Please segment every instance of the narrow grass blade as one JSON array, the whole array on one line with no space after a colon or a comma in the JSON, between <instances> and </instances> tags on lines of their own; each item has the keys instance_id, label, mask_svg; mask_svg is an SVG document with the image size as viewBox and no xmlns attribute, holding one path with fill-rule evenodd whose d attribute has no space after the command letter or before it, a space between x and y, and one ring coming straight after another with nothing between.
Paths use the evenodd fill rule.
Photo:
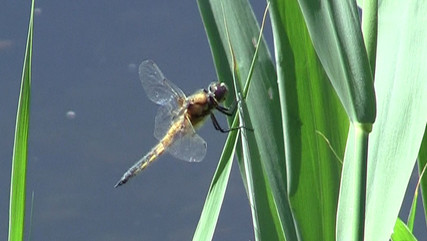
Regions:
<instances>
[{"instance_id":1,"label":"narrow grass blade","mask_svg":"<svg viewBox=\"0 0 427 241\"><path fill-rule=\"evenodd\" d=\"M220 210L224 199L225 193L229 178L233 161L234 156L234 152L237 142L237 132L231 132L228 136L224 148L223 152L219 161L217 169L213 177L203 209L200 219L193 237L193 241L206 240L212 240L215 229L219 215Z\"/></svg>"},{"instance_id":2,"label":"narrow grass blade","mask_svg":"<svg viewBox=\"0 0 427 241\"><path fill-rule=\"evenodd\" d=\"M421 175L422 170L423 172L427 165L427 129L425 129L423 138L418 157L418 169L421 176L420 183L422 198L424 210L424 217L427 223L427 174Z\"/></svg>"},{"instance_id":3,"label":"narrow grass blade","mask_svg":"<svg viewBox=\"0 0 427 241\"><path fill-rule=\"evenodd\" d=\"M284 240L286 234L289 240L296 240L295 229L286 194L286 170L284 166L283 139L279 133L282 133L280 117L280 110L275 73L271 58L264 41L262 41L260 47L252 78L250 90L245 102L248 108L248 115L244 117L251 120L253 130L253 137L248 136L249 148L251 152L251 160L252 177L247 177L245 165L240 160L239 165L245 185L248 186L247 179L251 178L253 185L254 194L247 193L253 198L256 212L254 216L257 220L256 239L269 240ZM254 46L259 34L259 28L248 2L244 0L228 1L222 1L223 8L220 1L199 0L202 16L204 20L218 74L221 80L232 86L232 78L233 62L228 47L228 40L232 44L236 59L236 67L240 75L238 79L238 86L244 86L250 69L256 47ZM224 22L224 15L227 20L230 36L227 38ZM242 152L238 151L239 157Z\"/></svg>"},{"instance_id":4,"label":"narrow grass blade","mask_svg":"<svg viewBox=\"0 0 427 241\"><path fill-rule=\"evenodd\" d=\"M337 213L337 221L336 240L364 240L365 218L366 183L368 140L368 132L363 130L363 127L352 124L350 127L346 148L342 173L340 194L339 195L339 203Z\"/></svg>"},{"instance_id":5,"label":"narrow grass blade","mask_svg":"<svg viewBox=\"0 0 427 241\"><path fill-rule=\"evenodd\" d=\"M268 9L270 4L268 3L264 12L259 37L255 46L255 50L247 76L246 81L242 81L240 72L239 71L239 65L236 60L236 56L230 38L226 15L224 9L223 4L221 4L223 12L224 22L231 57L233 66L233 84L238 102L238 110L237 114L241 129L239 131L241 140L239 150L241 150L241 154L239 160L240 168L245 186L248 194L249 204L251 208L253 225L254 228L255 240L275 239L279 240L284 239L284 235L281 233L277 233L278 237L274 237L275 233L271 232L272 228L267 228L260 226L268 222L262 221L264 215L257 211L259 206L266 206L261 203L266 201L265 200L268 195L265 191L264 187L260 188L260 185L256 185L256 180L260 180L264 178L264 174L259 172L262 168L258 162L259 158L255 159L251 158L259 155L258 148L249 148L252 147L257 147L253 130L247 131L253 126L249 115L247 106L244 102L248 93L255 65L258 55L259 47L262 40L262 32L264 28ZM273 219L278 219L275 208L273 208L272 213ZM282 229L282 228L278 222L275 222L277 232ZM246 83L242 91L239 83ZM234 124L232 127L237 128ZM271 199L270 195L267 199Z\"/></svg>"},{"instance_id":6,"label":"narrow grass blade","mask_svg":"<svg viewBox=\"0 0 427 241\"><path fill-rule=\"evenodd\" d=\"M12 166L10 195L9 218L9 232L8 239L11 241L18 241L23 240L24 231L25 209L26 185L26 176L27 152L30 111L31 76L32 49L33 33L34 1L32 1L27 42L23 68L20 92L17 113L14 144Z\"/></svg>"},{"instance_id":7,"label":"narrow grass blade","mask_svg":"<svg viewBox=\"0 0 427 241\"><path fill-rule=\"evenodd\" d=\"M427 168L427 166L423 166L425 167L420 170L421 173L417 184L415 190L411 207L410 212L408 216L407 224L408 228L412 233L413 231L415 222L415 218L416 214L417 204L419 189L421 182Z\"/></svg>"},{"instance_id":8,"label":"narrow grass blade","mask_svg":"<svg viewBox=\"0 0 427 241\"><path fill-rule=\"evenodd\" d=\"M408 216L408 219L406 224L410 232L412 233L414 229L415 219L417 206L418 192L418 184L415 192L412 201L410 212Z\"/></svg>"},{"instance_id":9,"label":"narrow grass blade","mask_svg":"<svg viewBox=\"0 0 427 241\"><path fill-rule=\"evenodd\" d=\"M393 234L391 236L391 240L394 241L418 241L402 220L398 218L396 222L393 230Z\"/></svg>"}]
</instances>

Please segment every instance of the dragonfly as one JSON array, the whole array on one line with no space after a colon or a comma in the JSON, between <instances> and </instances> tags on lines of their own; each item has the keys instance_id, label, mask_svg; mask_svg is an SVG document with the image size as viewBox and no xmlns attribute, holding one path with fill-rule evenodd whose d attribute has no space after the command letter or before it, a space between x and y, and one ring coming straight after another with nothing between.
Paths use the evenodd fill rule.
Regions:
<instances>
[{"instance_id":1,"label":"dragonfly","mask_svg":"<svg viewBox=\"0 0 427 241\"><path fill-rule=\"evenodd\" d=\"M144 156L125 172L115 186L117 187L127 183L129 179L135 176L166 152L178 159L190 162L198 162L202 161L206 154L207 144L203 138L198 135L195 131L202 126L206 119L210 116L215 129L224 133L240 128L223 129L219 124L213 112L215 110L229 116L233 115L235 108L228 108L220 104L225 100L228 90L227 86L223 83L218 82L214 82L209 85L207 89L202 89L187 97L180 88L166 78L156 64L151 60L144 60L139 67L139 76L144 90L149 99L160 106L156 115L155 120L154 136L159 142Z\"/></svg>"}]
</instances>

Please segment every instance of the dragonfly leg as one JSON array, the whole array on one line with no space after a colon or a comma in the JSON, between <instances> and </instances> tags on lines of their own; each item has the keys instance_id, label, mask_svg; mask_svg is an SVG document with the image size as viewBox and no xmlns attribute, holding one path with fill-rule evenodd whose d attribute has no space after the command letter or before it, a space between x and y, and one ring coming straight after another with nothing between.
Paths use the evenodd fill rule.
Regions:
<instances>
[{"instance_id":1,"label":"dragonfly leg","mask_svg":"<svg viewBox=\"0 0 427 241\"><path fill-rule=\"evenodd\" d=\"M220 112L228 116L232 116L235 112L236 110L237 104L241 102L241 98L239 98L236 102L236 98L233 102L230 106L231 107L220 106L222 105L217 104L215 108ZM244 128L248 130L253 131L253 129L245 127L246 126L240 126L235 128L225 129L221 128L221 127L219 124L219 123L213 113L211 113L211 119L216 130L217 130L223 133L227 133L231 131L237 130L241 128Z\"/></svg>"},{"instance_id":2,"label":"dragonfly leg","mask_svg":"<svg viewBox=\"0 0 427 241\"><path fill-rule=\"evenodd\" d=\"M222 106L218 104L217 104L215 108L220 112L228 116L232 116L235 113L238 101L234 100L232 104L228 107ZM240 100L239 101L240 103Z\"/></svg>"},{"instance_id":3,"label":"dragonfly leg","mask_svg":"<svg viewBox=\"0 0 427 241\"><path fill-rule=\"evenodd\" d=\"M244 126L240 126L235 128L225 129L223 129L220 125L215 116L212 112L210 115L210 116L215 129L223 133L228 133L228 132L237 130L241 128L245 128Z\"/></svg>"}]
</instances>

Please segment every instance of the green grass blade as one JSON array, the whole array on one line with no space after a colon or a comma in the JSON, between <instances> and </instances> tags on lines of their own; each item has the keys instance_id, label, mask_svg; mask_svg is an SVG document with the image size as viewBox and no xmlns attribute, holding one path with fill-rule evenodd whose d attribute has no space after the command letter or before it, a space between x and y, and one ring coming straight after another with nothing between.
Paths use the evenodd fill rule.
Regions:
<instances>
[{"instance_id":1,"label":"green grass blade","mask_svg":"<svg viewBox=\"0 0 427 241\"><path fill-rule=\"evenodd\" d=\"M426 168L427 164L427 129L425 129L423 138L418 157L418 169L420 174L420 176L422 171ZM424 210L424 217L427 224L427 174L425 173L421 176L420 185Z\"/></svg>"},{"instance_id":2,"label":"green grass blade","mask_svg":"<svg viewBox=\"0 0 427 241\"><path fill-rule=\"evenodd\" d=\"M420 174L419 179L415 189L411 207L409 215L408 214L407 226L410 231L413 232L415 224L415 217L417 212L418 196L420 185L421 187L423 177L426 172L427 168L427 166L424 166L419 170ZM420 152L421 154L421 149Z\"/></svg>"},{"instance_id":3,"label":"green grass blade","mask_svg":"<svg viewBox=\"0 0 427 241\"><path fill-rule=\"evenodd\" d=\"M415 219L417 207L417 203L419 190L421 183L423 177L427 168L425 165L420 171L420 176L414 192L414 194L411 207L410 212L408 216L407 224L408 228L412 233L414 228L415 223Z\"/></svg>"},{"instance_id":4,"label":"green grass blade","mask_svg":"<svg viewBox=\"0 0 427 241\"><path fill-rule=\"evenodd\" d=\"M245 102L248 108L248 113L245 117L245 122L250 119L254 131L252 137L248 136L249 147L251 154L251 162L252 178L247 177L245 165L239 161L239 165L244 183L248 187L247 179L252 179L254 193L250 194L255 206L254 220L256 220L256 239L269 240L285 240L285 232L289 240L295 240L295 229L286 194L286 170L284 166L283 139L279 133L282 133L280 117L280 109L274 67L264 41L262 41L259 49L258 58L256 62L249 93ZM242 0L234 1L223 1L223 9L220 1L205 1L199 0L199 6L210 11L201 10L212 51L219 78L232 87L232 74L233 66L230 52L228 50L228 41L232 44L235 53L238 72L240 73L238 86L243 87L247 78L255 50L254 42L258 39L259 29L251 9L247 1ZM230 38L228 39L224 24L224 15L227 20Z\"/></svg>"},{"instance_id":5,"label":"green grass blade","mask_svg":"<svg viewBox=\"0 0 427 241\"><path fill-rule=\"evenodd\" d=\"M414 229L415 219L416 211L417 207L418 189L418 187L415 193L413 198L409 215L408 214L407 226L410 232L412 233Z\"/></svg>"},{"instance_id":6,"label":"green grass blade","mask_svg":"<svg viewBox=\"0 0 427 241\"><path fill-rule=\"evenodd\" d=\"M248 93L254 69L254 66L257 59L260 43L262 39L262 31L265 22L268 5L267 7L262 21L262 25L258 39L251 63L246 81L242 81L239 66L236 59L236 53L234 52L233 43L231 42L227 19L223 4L221 1L221 5L226 33L233 71L233 86L235 91L235 95L238 102L238 110L233 122L232 128L237 128L236 122L241 124L238 125L246 127L239 130L240 135L239 150L241 150L240 155L239 162L241 173L246 189L248 195L249 203L251 209L255 240L272 239L284 239L283 235L275 238L276 232L266 231L266 228L260 228L260 224L267 223L262 221L263 218L257 210L257 206L262 206L258 203L265 202L266 194L264 188L260 188L256 184L256 180L260 180L265 177L261 176L257 179L256 175L262 168L257 161L260 158L252 159L253 155L255 157L259 156L258 148L250 148L250 146L257 147L253 131L247 131L247 128L253 127L252 126L247 107L244 102ZM277 211L273 210L273 218L277 220L278 216L274 215ZM281 230L281 226L276 222L277 230ZM240 83L246 83L242 91ZM237 122L237 116L239 121ZM270 227L268 230L272 230Z\"/></svg>"},{"instance_id":7,"label":"green grass blade","mask_svg":"<svg viewBox=\"0 0 427 241\"><path fill-rule=\"evenodd\" d=\"M425 26L427 7L427 1L409 2L383 1L379 8L379 28L376 75L375 80L375 86L378 105L378 112L377 119L370 136L368 164L368 181L366 219L366 233L365 240L387 240L390 236L399 212L421 144L426 125L427 115L425 108L427 104L427 69L424 64L427 54L427 30Z\"/></svg>"},{"instance_id":8,"label":"green grass blade","mask_svg":"<svg viewBox=\"0 0 427 241\"><path fill-rule=\"evenodd\" d=\"M394 228L393 233L391 236L391 240L394 241L418 241L402 220L398 218L396 221Z\"/></svg>"},{"instance_id":9,"label":"green grass blade","mask_svg":"<svg viewBox=\"0 0 427 241\"><path fill-rule=\"evenodd\" d=\"M275 121L281 121L273 116L278 113L275 109L279 106L272 104L273 99L278 97L275 85L275 76L270 56L263 40L260 46L254 72L252 76L252 84L245 102L248 108L245 118L245 123L251 126L255 130L248 133L248 147L243 143L242 149L246 151L238 158L243 180L246 185L248 194L252 204L251 208L253 217L255 240L284 240L286 233L291 241L295 234L285 191L283 160L283 153L279 144L283 141L274 129L280 128L280 124L274 124ZM214 12L218 18L217 23L220 29L220 34L223 45L227 46L229 40L235 55L236 65L233 66L232 54L226 51L231 68L235 70L239 88L244 86L250 72L251 64L256 50L254 44L259 36L259 29L251 9L247 1L223 1L224 13L222 13L222 8L216 6L212 0L214 6ZM230 35L227 37L225 27L220 21L225 16ZM269 87L271 94L275 97L267 99ZM276 166L272 174L272 165Z\"/></svg>"},{"instance_id":10,"label":"green grass blade","mask_svg":"<svg viewBox=\"0 0 427 241\"><path fill-rule=\"evenodd\" d=\"M17 113L14 144L11 179L9 218L9 231L8 240L13 241L18 241L23 240L24 230L26 186L26 173L27 155L28 135L29 129L30 107L31 79L32 44L33 36L34 0L32 0L31 11L29 23L27 42L23 68L20 92Z\"/></svg>"},{"instance_id":11,"label":"green grass blade","mask_svg":"<svg viewBox=\"0 0 427 241\"><path fill-rule=\"evenodd\" d=\"M208 193L199 222L193 237L193 241L206 240L212 240L215 229L219 215L220 210L224 199L225 193L229 178L231 170L233 160L234 156L234 152L237 142L237 132L231 132L228 136L227 140L216 171L210 186Z\"/></svg>"},{"instance_id":12,"label":"green grass blade","mask_svg":"<svg viewBox=\"0 0 427 241\"><path fill-rule=\"evenodd\" d=\"M363 129L363 126L355 125L351 124L345 154L343 169L342 171L341 186L339 197L339 203L337 213L337 221L336 240L364 240L365 218L366 183L368 140L368 132Z\"/></svg>"}]
</instances>

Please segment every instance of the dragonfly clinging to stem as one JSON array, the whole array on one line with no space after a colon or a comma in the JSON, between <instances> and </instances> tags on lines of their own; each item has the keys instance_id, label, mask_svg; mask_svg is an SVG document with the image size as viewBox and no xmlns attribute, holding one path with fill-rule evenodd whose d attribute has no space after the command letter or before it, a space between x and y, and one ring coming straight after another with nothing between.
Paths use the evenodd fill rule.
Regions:
<instances>
[{"instance_id":1,"label":"dragonfly clinging to stem","mask_svg":"<svg viewBox=\"0 0 427 241\"><path fill-rule=\"evenodd\" d=\"M160 106L155 119L155 123L154 136L160 141L149 152L126 171L115 187L125 184L130 178L136 175L144 169L166 151L176 158L190 162L199 162L205 157L207 146L206 142L195 132L204 122L209 115L216 130L223 132L227 132L239 128L225 129L221 128L212 111L216 110L231 117L235 108L227 108L221 105L225 99L228 89L224 83L216 82L211 83L207 89L202 89L187 97L185 95L182 90L166 78L156 64L151 60L144 60L139 67L139 74L142 85L149 99Z\"/></svg>"}]
</instances>

